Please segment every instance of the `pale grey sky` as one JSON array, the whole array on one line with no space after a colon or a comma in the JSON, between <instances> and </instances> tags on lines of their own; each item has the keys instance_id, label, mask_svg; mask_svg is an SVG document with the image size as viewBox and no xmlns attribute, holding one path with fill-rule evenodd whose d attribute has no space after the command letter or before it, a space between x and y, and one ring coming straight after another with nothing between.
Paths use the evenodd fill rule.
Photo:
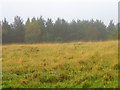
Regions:
<instances>
[{"instance_id":1,"label":"pale grey sky","mask_svg":"<svg viewBox=\"0 0 120 90\"><path fill-rule=\"evenodd\" d=\"M101 20L106 24L108 24L110 20L113 20L116 24L118 21L118 1L120 0L0 0L0 10L1 15L0 19L2 20L5 17L9 22L13 22L13 19L15 15L19 16L24 20L26 20L28 16L29 17L31 18L35 16L36 17L38 17L42 15L44 19L51 18L54 20L58 19L56 18L58 17L63 18L68 21L72 21L70 20L75 19L86 20L95 19L93 20L97 19Z\"/></svg>"}]
</instances>

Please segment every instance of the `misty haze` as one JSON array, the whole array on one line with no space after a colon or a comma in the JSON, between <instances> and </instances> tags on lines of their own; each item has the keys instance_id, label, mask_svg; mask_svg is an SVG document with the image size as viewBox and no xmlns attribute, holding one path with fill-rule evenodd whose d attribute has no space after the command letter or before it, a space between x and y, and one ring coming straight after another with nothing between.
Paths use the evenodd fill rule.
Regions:
<instances>
[{"instance_id":1,"label":"misty haze","mask_svg":"<svg viewBox=\"0 0 120 90\"><path fill-rule=\"evenodd\" d=\"M2 81L0 87L3 88L118 88L118 72L119 68L118 59L118 41L119 27L118 29L119 23L119 10L120 5L117 0L72 0L12 0L2 0L0 3L0 17L0 25L2 46L0 50L1 52L1 70L0 68L1 74L1 79Z\"/></svg>"}]
</instances>

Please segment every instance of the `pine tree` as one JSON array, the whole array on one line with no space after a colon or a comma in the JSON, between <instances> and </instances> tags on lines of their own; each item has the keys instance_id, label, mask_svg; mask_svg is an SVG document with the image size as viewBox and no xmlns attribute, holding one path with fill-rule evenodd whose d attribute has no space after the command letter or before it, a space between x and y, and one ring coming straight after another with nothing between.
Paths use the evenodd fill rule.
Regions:
<instances>
[{"instance_id":1,"label":"pine tree","mask_svg":"<svg viewBox=\"0 0 120 90\"><path fill-rule=\"evenodd\" d=\"M118 38L118 32L117 28L114 24L112 20L111 20L107 28L108 34L108 39L112 40L111 39L113 40Z\"/></svg>"},{"instance_id":2,"label":"pine tree","mask_svg":"<svg viewBox=\"0 0 120 90\"><path fill-rule=\"evenodd\" d=\"M15 35L14 39L15 37L15 42L22 43L24 42L24 33L25 35L24 29L24 25L22 19L18 16L17 15L14 19L14 23L13 26L15 31Z\"/></svg>"},{"instance_id":3,"label":"pine tree","mask_svg":"<svg viewBox=\"0 0 120 90\"><path fill-rule=\"evenodd\" d=\"M2 29L2 42L5 43L9 43L10 41L10 32L11 28L7 21L6 22L6 17L2 22L2 27L1 25Z\"/></svg>"}]
</instances>

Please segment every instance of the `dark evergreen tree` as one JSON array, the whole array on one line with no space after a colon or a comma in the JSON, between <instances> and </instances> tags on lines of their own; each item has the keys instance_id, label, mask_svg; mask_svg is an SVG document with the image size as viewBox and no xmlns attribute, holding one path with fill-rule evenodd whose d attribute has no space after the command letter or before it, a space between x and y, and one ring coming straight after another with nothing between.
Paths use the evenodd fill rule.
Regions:
<instances>
[{"instance_id":1,"label":"dark evergreen tree","mask_svg":"<svg viewBox=\"0 0 120 90\"><path fill-rule=\"evenodd\" d=\"M46 22L42 17L42 16L39 18L37 18L38 23L40 27L41 33L39 37L39 42L44 42L46 37L45 35L46 33Z\"/></svg>"},{"instance_id":2,"label":"dark evergreen tree","mask_svg":"<svg viewBox=\"0 0 120 90\"><path fill-rule=\"evenodd\" d=\"M24 36L25 34L24 29L24 25L22 19L18 16L17 15L14 19L13 28L15 31L14 30L15 34L15 38L14 36L15 42L20 43L24 42Z\"/></svg>"},{"instance_id":3,"label":"dark evergreen tree","mask_svg":"<svg viewBox=\"0 0 120 90\"><path fill-rule=\"evenodd\" d=\"M5 43L10 43L10 38L11 40L10 33L11 27L10 26L6 20L6 17L2 22L2 42Z\"/></svg>"},{"instance_id":4,"label":"dark evergreen tree","mask_svg":"<svg viewBox=\"0 0 120 90\"><path fill-rule=\"evenodd\" d=\"M108 39L112 40L111 39L113 40L118 38L118 32L117 28L114 24L112 20L111 20L107 28L108 34Z\"/></svg>"}]
</instances>

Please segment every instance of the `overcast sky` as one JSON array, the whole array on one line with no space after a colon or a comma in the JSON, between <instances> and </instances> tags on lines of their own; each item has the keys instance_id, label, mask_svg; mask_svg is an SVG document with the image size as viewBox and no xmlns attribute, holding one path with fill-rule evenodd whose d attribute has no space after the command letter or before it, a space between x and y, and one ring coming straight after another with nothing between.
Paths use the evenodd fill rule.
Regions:
<instances>
[{"instance_id":1,"label":"overcast sky","mask_svg":"<svg viewBox=\"0 0 120 90\"><path fill-rule=\"evenodd\" d=\"M118 1L120 0L0 0L0 12L1 18L0 16L1 21L5 16L9 22L13 22L14 15L15 16L19 16L24 20L26 20L28 16L29 17L31 18L35 16L36 17L38 17L42 15L44 19L51 18L54 20L58 19L56 18L58 17L63 18L68 21L72 21L70 20L75 19L86 20L95 19L93 20L97 19L101 20L106 24L108 25L109 21L112 20L116 23L118 22Z\"/></svg>"}]
</instances>

